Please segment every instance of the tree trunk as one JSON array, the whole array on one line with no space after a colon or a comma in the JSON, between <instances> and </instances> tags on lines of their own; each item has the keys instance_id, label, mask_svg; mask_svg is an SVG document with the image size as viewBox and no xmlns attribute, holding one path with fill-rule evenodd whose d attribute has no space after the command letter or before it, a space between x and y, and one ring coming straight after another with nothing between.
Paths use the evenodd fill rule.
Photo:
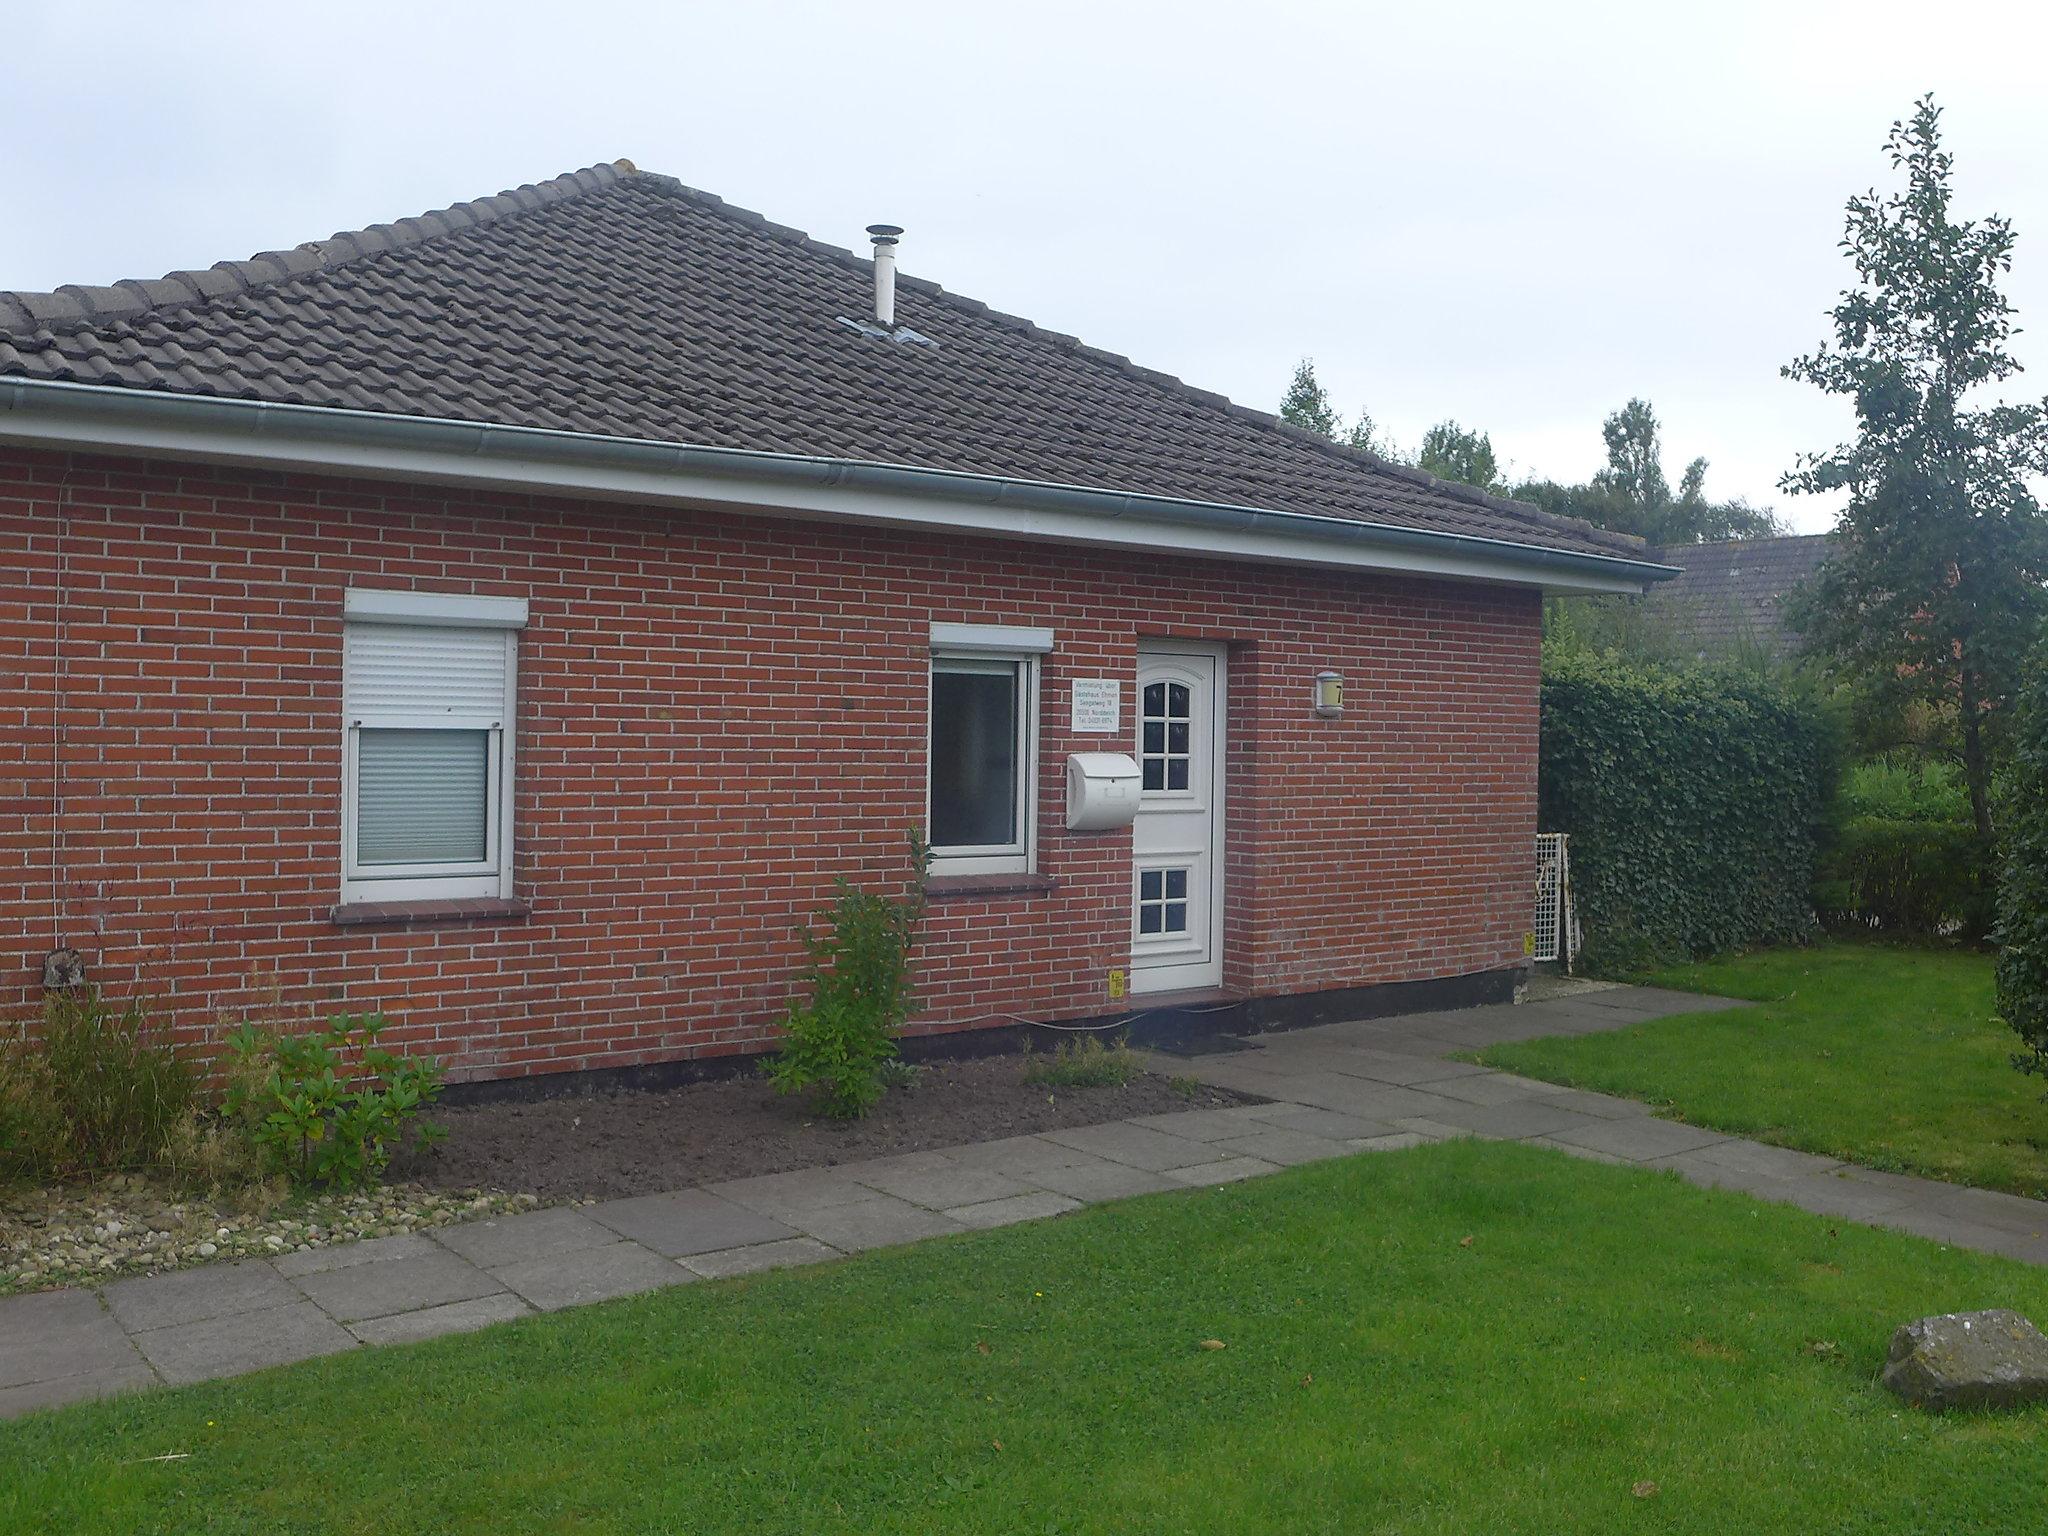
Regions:
<instances>
[{"instance_id":1,"label":"tree trunk","mask_svg":"<svg viewBox=\"0 0 2048 1536\"><path fill-rule=\"evenodd\" d=\"M1959 712L1963 741L1964 770L1977 833L1988 857L1993 841L1993 829L1990 810L1990 773L1983 739L1977 674L1965 659L1960 669Z\"/></svg>"}]
</instances>

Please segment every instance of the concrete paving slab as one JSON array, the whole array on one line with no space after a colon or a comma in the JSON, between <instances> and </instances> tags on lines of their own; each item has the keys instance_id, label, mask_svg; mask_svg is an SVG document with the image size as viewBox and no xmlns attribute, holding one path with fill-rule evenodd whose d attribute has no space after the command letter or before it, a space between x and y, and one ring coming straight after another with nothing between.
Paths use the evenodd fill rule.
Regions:
<instances>
[{"instance_id":1,"label":"concrete paving slab","mask_svg":"<svg viewBox=\"0 0 2048 1536\"><path fill-rule=\"evenodd\" d=\"M1384 1085L1401 1086L1438 1083L1460 1078L1488 1075L1489 1069L1435 1055L1405 1054L1387 1050L1358 1049L1331 1053L1323 1057L1303 1064L1311 1070L1324 1070Z\"/></svg>"},{"instance_id":2,"label":"concrete paving slab","mask_svg":"<svg viewBox=\"0 0 2048 1536\"><path fill-rule=\"evenodd\" d=\"M1161 1176L1175 1184L1187 1187L1203 1187L1238 1182L1249 1178L1280 1171L1280 1165L1253 1157L1232 1157L1185 1168L1165 1170Z\"/></svg>"},{"instance_id":3,"label":"concrete paving slab","mask_svg":"<svg viewBox=\"0 0 2048 1536\"><path fill-rule=\"evenodd\" d=\"M695 1273L633 1242L621 1241L601 1248L566 1251L497 1268L488 1273L537 1309L549 1311L611 1299L694 1280Z\"/></svg>"},{"instance_id":4,"label":"concrete paving slab","mask_svg":"<svg viewBox=\"0 0 2048 1536\"><path fill-rule=\"evenodd\" d=\"M1123 1122L1110 1123L1057 1130L1045 1133L1048 1140L1137 1168L1153 1171L1189 1166L1221 1157L1209 1145Z\"/></svg>"},{"instance_id":5,"label":"concrete paving slab","mask_svg":"<svg viewBox=\"0 0 2048 1536\"><path fill-rule=\"evenodd\" d=\"M1556 1139L1607 1152L1635 1161L1663 1158L1703 1148L1728 1139L1724 1134L1655 1118L1603 1119L1578 1115L1579 1124L1571 1128L1543 1133Z\"/></svg>"},{"instance_id":6,"label":"concrete paving slab","mask_svg":"<svg viewBox=\"0 0 2048 1536\"><path fill-rule=\"evenodd\" d=\"M1567 1130L1546 1130L1545 1135L1629 1159L1635 1163L1645 1163L1654 1157L1671 1157L1730 1140L1718 1130L1703 1130L1698 1126L1643 1116L1625 1120L1598 1120L1592 1116L1578 1116L1582 1123Z\"/></svg>"},{"instance_id":7,"label":"concrete paving slab","mask_svg":"<svg viewBox=\"0 0 2048 1536\"><path fill-rule=\"evenodd\" d=\"M981 1230L1052 1217L1080 1208L1081 1201L1047 1191L1035 1190L1024 1194L952 1208L946 1214L970 1229Z\"/></svg>"},{"instance_id":8,"label":"concrete paving slab","mask_svg":"<svg viewBox=\"0 0 2048 1536\"><path fill-rule=\"evenodd\" d=\"M484 1297L504 1289L487 1273L453 1253L430 1245L428 1253L306 1275L297 1282L306 1295L337 1321L349 1323Z\"/></svg>"},{"instance_id":9,"label":"concrete paving slab","mask_svg":"<svg viewBox=\"0 0 2048 1536\"><path fill-rule=\"evenodd\" d=\"M1471 1105L1440 1099L1441 1108L1430 1110L1429 1118L1453 1126L1461 1126L1481 1136L1496 1139L1520 1139L1569 1133L1575 1141L1594 1128L1621 1123L1596 1120L1557 1106L1545 1099L1531 1099L1494 1105Z\"/></svg>"},{"instance_id":10,"label":"concrete paving slab","mask_svg":"<svg viewBox=\"0 0 2048 1536\"><path fill-rule=\"evenodd\" d=\"M1246 1117L1257 1123L1337 1140L1349 1140L1394 1133L1397 1128L1389 1121L1375 1120L1305 1105L1287 1104L1252 1106Z\"/></svg>"},{"instance_id":11,"label":"concrete paving slab","mask_svg":"<svg viewBox=\"0 0 2048 1536\"><path fill-rule=\"evenodd\" d=\"M941 1210L983 1203L1031 1193L1034 1187L1020 1179L988 1169L964 1168L956 1164L928 1172L886 1170L876 1174L863 1164L852 1171L859 1181L883 1193L928 1209Z\"/></svg>"},{"instance_id":12,"label":"concrete paving slab","mask_svg":"<svg viewBox=\"0 0 2048 1536\"><path fill-rule=\"evenodd\" d=\"M209 1264L185 1270L120 1280L107 1286L103 1294L116 1319L131 1333L195 1323L233 1315L273 1309L300 1301L300 1293L265 1260L251 1259L223 1264Z\"/></svg>"},{"instance_id":13,"label":"concrete paving slab","mask_svg":"<svg viewBox=\"0 0 2048 1536\"><path fill-rule=\"evenodd\" d=\"M1920 1203L1909 1203L1869 1218L1872 1224L1906 1232L1951 1246L1962 1247L2040 1262L2048 1252L2048 1240L1972 1221L1966 1217Z\"/></svg>"},{"instance_id":14,"label":"concrete paving slab","mask_svg":"<svg viewBox=\"0 0 2048 1536\"><path fill-rule=\"evenodd\" d=\"M14 1386L0 1387L0 1421L12 1420L28 1413L155 1386L159 1379L136 1353L131 1365L68 1375Z\"/></svg>"},{"instance_id":15,"label":"concrete paving slab","mask_svg":"<svg viewBox=\"0 0 2048 1536\"><path fill-rule=\"evenodd\" d=\"M619 1235L572 1207L552 1207L513 1215L463 1223L437 1230L433 1236L439 1244L479 1267L492 1268L566 1252L610 1245Z\"/></svg>"},{"instance_id":16,"label":"concrete paving slab","mask_svg":"<svg viewBox=\"0 0 2048 1536\"><path fill-rule=\"evenodd\" d=\"M1481 1105L1539 1100L1552 1101L1558 1096L1554 1086L1503 1073L1486 1072L1479 1075L1432 1082L1429 1091L1454 1100Z\"/></svg>"},{"instance_id":17,"label":"concrete paving slab","mask_svg":"<svg viewBox=\"0 0 2048 1536\"><path fill-rule=\"evenodd\" d=\"M1620 1166L1640 1166L1632 1160L1607 1151L1543 1137L1529 1139L1528 1145L1544 1147L1584 1160Z\"/></svg>"},{"instance_id":18,"label":"concrete paving slab","mask_svg":"<svg viewBox=\"0 0 2048 1536\"><path fill-rule=\"evenodd\" d=\"M1363 1138L1347 1143L1352 1150L1358 1152L1381 1152L1402 1150L1411 1147L1428 1144L1440 1139L1412 1131L1400 1131L1388 1134Z\"/></svg>"},{"instance_id":19,"label":"concrete paving slab","mask_svg":"<svg viewBox=\"0 0 2048 1536\"><path fill-rule=\"evenodd\" d=\"M349 1329L365 1344L391 1344L410 1343L454 1333L471 1332L490 1325L534 1314L529 1306L509 1291L500 1291L490 1295L352 1323Z\"/></svg>"},{"instance_id":20,"label":"concrete paving slab","mask_svg":"<svg viewBox=\"0 0 2048 1536\"><path fill-rule=\"evenodd\" d=\"M1338 1075L1327 1075L1319 1078L1289 1079L1290 1092L1282 1096L1290 1101L1370 1119L1393 1120L1407 1116L1430 1115L1456 1102L1419 1088L1384 1085Z\"/></svg>"},{"instance_id":21,"label":"concrete paving slab","mask_svg":"<svg viewBox=\"0 0 2048 1536\"><path fill-rule=\"evenodd\" d=\"M1261 1104L1168 1113L1128 1118L1126 1123L1195 1141L1212 1141L1243 1134L1259 1125L1258 1112L1276 1106Z\"/></svg>"},{"instance_id":22,"label":"concrete paving slab","mask_svg":"<svg viewBox=\"0 0 2048 1536\"><path fill-rule=\"evenodd\" d=\"M1428 1140L1451 1140L1465 1138L1476 1138L1478 1133L1468 1127L1449 1124L1426 1117L1403 1117L1392 1122L1400 1134L1413 1134Z\"/></svg>"},{"instance_id":23,"label":"concrete paving slab","mask_svg":"<svg viewBox=\"0 0 2048 1536\"><path fill-rule=\"evenodd\" d=\"M615 1200L584 1209L584 1214L593 1222L671 1259L798 1236L795 1228L760 1211L700 1188Z\"/></svg>"},{"instance_id":24,"label":"concrete paving slab","mask_svg":"<svg viewBox=\"0 0 2048 1536\"><path fill-rule=\"evenodd\" d=\"M1641 1101L1555 1085L1551 1085L1555 1090L1545 1102L1596 1118L1627 1119L1652 1114L1652 1106Z\"/></svg>"},{"instance_id":25,"label":"concrete paving slab","mask_svg":"<svg viewBox=\"0 0 2048 1536\"><path fill-rule=\"evenodd\" d=\"M1280 1166L1294 1166L1346 1155L1350 1149L1340 1140L1279 1127L1270 1127L1213 1144L1238 1158L1253 1158Z\"/></svg>"},{"instance_id":26,"label":"concrete paving slab","mask_svg":"<svg viewBox=\"0 0 2048 1536\"><path fill-rule=\"evenodd\" d=\"M421 1234L401 1234L392 1236L342 1243L290 1252L270 1261L277 1273L290 1279L395 1259L426 1256L438 1251L435 1244Z\"/></svg>"},{"instance_id":27,"label":"concrete paving slab","mask_svg":"<svg viewBox=\"0 0 2048 1536\"><path fill-rule=\"evenodd\" d=\"M840 1204L871 1198L874 1192L839 1168L815 1168L725 1181L705 1186L714 1194L786 1222L796 1215Z\"/></svg>"},{"instance_id":28,"label":"concrete paving slab","mask_svg":"<svg viewBox=\"0 0 2048 1536\"><path fill-rule=\"evenodd\" d=\"M1101 1160L1088 1153L1052 1142L1035 1135L1023 1135L948 1149L949 1156L958 1166L989 1169L1021 1179L1041 1170L1088 1165Z\"/></svg>"},{"instance_id":29,"label":"concrete paving slab","mask_svg":"<svg viewBox=\"0 0 2048 1536\"><path fill-rule=\"evenodd\" d=\"M1835 1160L1791 1149L1734 1138L1728 1138L1684 1155L1706 1162L1783 1179L1805 1177L1834 1172L1843 1166Z\"/></svg>"},{"instance_id":30,"label":"concrete paving slab","mask_svg":"<svg viewBox=\"0 0 2048 1536\"><path fill-rule=\"evenodd\" d=\"M798 1237L715 1252L690 1255L678 1261L685 1267L706 1278L716 1279L822 1262L844 1256L839 1251L811 1237Z\"/></svg>"},{"instance_id":31,"label":"concrete paving slab","mask_svg":"<svg viewBox=\"0 0 2048 1536\"><path fill-rule=\"evenodd\" d=\"M68 1376L130 1371L143 1365L118 1322L91 1291L71 1289L0 1298L0 1388L14 1388Z\"/></svg>"},{"instance_id":32,"label":"concrete paving slab","mask_svg":"<svg viewBox=\"0 0 2048 1536\"><path fill-rule=\"evenodd\" d=\"M1912 1196L1914 1202L1976 1224L2025 1236L2041 1236L2048 1233L2048 1204L1997 1191L1923 1180L1923 1187Z\"/></svg>"},{"instance_id":33,"label":"concrete paving slab","mask_svg":"<svg viewBox=\"0 0 2048 1536\"><path fill-rule=\"evenodd\" d=\"M1156 1174L1124 1164L1105 1161L1082 1165L1039 1170L1028 1175L1031 1182L1041 1187L1083 1202L1090 1203L1155 1192L1179 1187Z\"/></svg>"},{"instance_id":34,"label":"concrete paving slab","mask_svg":"<svg viewBox=\"0 0 2048 1536\"><path fill-rule=\"evenodd\" d=\"M286 1305L219 1316L136 1333L134 1342L165 1382L175 1385L226 1377L357 1348L358 1339L309 1301L297 1299Z\"/></svg>"},{"instance_id":35,"label":"concrete paving slab","mask_svg":"<svg viewBox=\"0 0 2048 1536\"><path fill-rule=\"evenodd\" d=\"M920 1239L968 1230L964 1224L942 1214L887 1195L872 1194L868 1200L820 1208L793 1218L805 1233L845 1253L909 1243Z\"/></svg>"},{"instance_id":36,"label":"concrete paving slab","mask_svg":"<svg viewBox=\"0 0 2048 1536\"><path fill-rule=\"evenodd\" d=\"M1781 1181L1784 1199L1814 1213L1879 1224L1880 1219L1905 1207L1908 1203L1899 1195L1836 1177L1832 1173Z\"/></svg>"}]
</instances>

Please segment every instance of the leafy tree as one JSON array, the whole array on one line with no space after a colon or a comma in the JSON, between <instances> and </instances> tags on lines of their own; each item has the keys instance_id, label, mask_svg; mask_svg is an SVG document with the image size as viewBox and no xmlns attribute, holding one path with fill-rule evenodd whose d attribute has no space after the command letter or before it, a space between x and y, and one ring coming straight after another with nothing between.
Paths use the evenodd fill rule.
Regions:
<instances>
[{"instance_id":1,"label":"leafy tree","mask_svg":"<svg viewBox=\"0 0 2048 1536\"><path fill-rule=\"evenodd\" d=\"M1371 415L1361 407L1359 414L1343 433L1341 439L1346 445L1392 463L1401 462L1401 456L1391 438L1381 436Z\"/></svg>"},{"instance_id":2,"label":"leafy tree","mask_svg":"<svg viewBox=\"0 0 2048 1536\"><path fill-rule=\"evenodd\" d=\"M1401 458L1391 439L1381 437L1370 414L1363 409L1347 428L1335 410L1327 391L1316 377L1311 359L1303 359L1298 365L1280 406L1281 420L1346 446L1366 452L1389 462L1401 463Z\"/></svg>"},{"instance_id":3,"label":"leafy tree","mask_svg":"<svg viewBox=\"0 0 2048 1536\"><path fill-rule=\"evenodd\" d=\"M1506 488L1500 477L1498 463L1488 434L1465 429L1453 420L1446 420L1425 432L1415 466L1441 479L1471 485L1496 494L1504 494Z\"/></svg>"},{"instance_id":4,"label":"leafy tree","mask_svg":"<svg viewBox=\"0 0 2048 1536\"><path fill-rule=\"evenodd\" d=\"M1848 492L1835 553L1818 574L1797 618L1848 674L1953 712L1977 835L1988 846L1992 833L1989 731L2005 708L2047 598L2048 530L2026 477L2048 470L2048 411L2036 404L1972 406L1973 391L2021 371L2007 349L2012 312L1997 283L2010 268L2015 232L2003 217L1957 222L1951 215L1952 157L1941 147L1938 110L1926 96L1908 121L1893 124L1886 148L1905 189L1850 198L1844 244L1858 276L1832 311L1834 341L1786 366L1784 374L1853 401L1857 432L1852 442L1803 458L1781 483L1792 492Z\"/></svg>"},{"instance_id":5,"label":"leafy tree","mask_svg":"<svg viewBox=\"0 0 2048 1536\"><path fill-rule=\"evenodd\" d=\"M1573 486L1550 481L1530 481L1516 487L1512 494L1558 514L1580 518L1610 530L1637 535L1659 545L1770 537L1785 531L1774 513L1739 499L1715 503L1704 494L1708 460L1696 457L1688 464L1675 497L1663 468L1660 424L1649 401L1634 399L1607 417L1602 428L1608 463L1589 483Z\"/></svg>"},{"instance_id":6,"label":"leafy tree","mask_svg":"<svg viewBox=\"0 0 2048 1536\"><path fill-rule=\"evenodd\" d=\"M1279 414L1282 421L1333 440L1337 434L1338 418L1327 392L1316 377L1311 359L1304 358L1298 365L1281 403Z\"/></svg>"}]
</instances>

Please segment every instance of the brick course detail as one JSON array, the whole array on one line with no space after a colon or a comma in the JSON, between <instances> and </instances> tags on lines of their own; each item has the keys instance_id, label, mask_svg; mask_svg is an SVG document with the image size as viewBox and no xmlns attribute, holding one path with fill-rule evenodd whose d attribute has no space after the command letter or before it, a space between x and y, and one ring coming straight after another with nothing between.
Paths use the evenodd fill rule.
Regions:
<instances>
[{"instance_id":1,"label":"brick course detail","mask_svg":"<svg viewBox=\"0 0 2048 1536\"><path fill-rule=\"evenodd\" d=\"M935 900L917 959L926 1030L1103 1013L1130 940L1130 834L1064 831L1064 755L1106 743L1067 732L1071 678L1133 675L1140 636L1229 642L1226 986L1262 996L1469 974L1518 963L1532 899L1540 600L1523 590L584 502L0 449L0 1009L34 1008L46 950L74 945L111 996L149 998L195 1039L239 1018L378 1009L467 1078L626 1065L763 1048L793 988L799 926L828 896L833 876L900 885L923 803L929 623L937 620L1049 627L1037 773L1042 881ZM339 922L342 595L349 586L527 597L532 617L519 645L515 906L486 903L425 919ZM1345 717L1314 718L1310 679L1326 666L1347 675Z\"/></svg>"}]
</instances>

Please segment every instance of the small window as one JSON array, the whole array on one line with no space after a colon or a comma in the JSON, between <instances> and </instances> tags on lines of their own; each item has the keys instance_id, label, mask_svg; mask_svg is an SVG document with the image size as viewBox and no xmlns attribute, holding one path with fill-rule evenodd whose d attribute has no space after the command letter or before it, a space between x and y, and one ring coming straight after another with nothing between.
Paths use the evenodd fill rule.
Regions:
<instances>
[{"instance_id":1,"label":"small window","mask_svg":"<svg viewBox=\"0 0 2048 1536\"><path fill-rule=\"evenodd\" d=\"M1015 873L1030 871L1033 848L1037 667L1031 656L936 655L931 665L928 800L928 825L935 873Z\"/></svg>"},{"instance_id":2,"label":"small window","mask_svg":"<svg viewBox=\"0 0 2048 1536\"><path fill-rule=\"evenodd\" d=\"M517 626L526 618L524 602L421 594L350 592L343 644L343 902L359 902L511 895L512 784Z\"/></svg>"}]
</instances>

